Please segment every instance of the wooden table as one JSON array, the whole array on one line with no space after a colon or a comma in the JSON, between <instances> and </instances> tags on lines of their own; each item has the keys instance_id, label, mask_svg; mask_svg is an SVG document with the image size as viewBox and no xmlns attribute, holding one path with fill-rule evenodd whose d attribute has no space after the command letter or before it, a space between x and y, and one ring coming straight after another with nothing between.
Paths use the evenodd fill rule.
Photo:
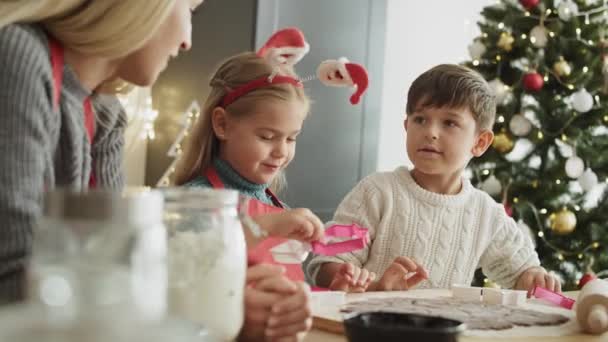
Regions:
<instances>
[{"instance_id":1,"label":"wooden table","mask_svg":"<svg viewBox=\"0 0 608 342\"><path fill-rule=\"evenodd\" d=\"M322 317L315 317L315 322L313 326L313 330L308 334L304 341L307 342L346 342L347 340L345 336L340 332L341 328L338 328L339 324L332 320ZM535 337L515 338L511 337L503 339L504 341L527 342L547 342L551 341L562 342L608 342L608 332L600 336L588 335L581 334L566 336L558 337ZM470 342L493 341L498 339L494 337L492 338L474 337L464 336L459 339L460 342ZM576 299L578 292L569 292L565 295ZM323 314L319 314L319 316L323 316Z\"/></svg>"}]
</instances>

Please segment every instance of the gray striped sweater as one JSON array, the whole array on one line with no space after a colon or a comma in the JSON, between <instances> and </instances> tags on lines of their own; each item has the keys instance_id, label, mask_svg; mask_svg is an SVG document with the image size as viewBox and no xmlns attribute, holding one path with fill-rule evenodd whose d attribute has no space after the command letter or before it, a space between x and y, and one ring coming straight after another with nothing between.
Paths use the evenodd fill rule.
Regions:
<instances>
[{"instance_id":1,"label":"gray striped sweater","mask_svg":"<svg viewBox=\"0 0 608 342\"><path fill-rule=\"evenodd\" d=\"M60 105L54 110L52 96L54 87L47 36L40 26L34 25L15 24L0 28L0 303L18 300L23 297L25 268L31 248L33 230L42 210L41 206L44 191L56 187L65 187L79 190L87 188L90 174L94 168L98 187L119 188L123 187L122 164L123 134L126 124L126 116L120 104L114 95L94 95L93 104L96 114L96 130L92 147L88 141L84 120L83 100L91 94L80 84L74 71L67 64L64 68Z\"/></svg>"}]
</instances>

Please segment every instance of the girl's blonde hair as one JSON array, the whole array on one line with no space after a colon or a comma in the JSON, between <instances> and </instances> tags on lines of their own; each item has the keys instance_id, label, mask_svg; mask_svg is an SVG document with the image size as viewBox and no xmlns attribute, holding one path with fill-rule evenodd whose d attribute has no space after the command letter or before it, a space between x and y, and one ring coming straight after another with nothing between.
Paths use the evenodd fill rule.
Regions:
<instances>
[{"instance_id":1,"label":"girl's blonde hair","mask_svg":"<svg viewBox=\"0 0 608 342\"><path fill-rule=\"evenodd\" d=\"M214 132L212 124L212 111L219 106L222 99L229 91L245 84L250 81L265 76L270 76L274 68L253 52L247 52L229 58L221 65L212 78L210 82L211 89L200 115L193 128L176 168L174 181L175 185L182 185L202 174L204 170L211 166L214 158L218 154L219 141ZM288 101L297 100L302 102L305 112L309 111L310 101L303 89L290 84L274 84L269 86L258 88L240 97L224 109L231 116L238 117L250 114L258 102L273 99ZM284 175L282 171L270 184L271 189L278 192L284 188L285 184ZM292 68L281 68L279 74L298 78Z\"/></svg>"},{"instance_id":2,"label":"girl's blonde hair","mask_svg":"<svg viewBox=\"0 0 608 342\"><path fill-rule=\"evenodd\" d=\"M111 59L121 58L128 55L142 47L155 33L158 28L172 10L176 0L12 0L10 1L0 1L0 28L13 23L39 23L55 38L65 46L86 55L94 55ZM119 92L126 84L119 80L114 80L100 87L103 91Z\"/></svg>"}]
</instances>

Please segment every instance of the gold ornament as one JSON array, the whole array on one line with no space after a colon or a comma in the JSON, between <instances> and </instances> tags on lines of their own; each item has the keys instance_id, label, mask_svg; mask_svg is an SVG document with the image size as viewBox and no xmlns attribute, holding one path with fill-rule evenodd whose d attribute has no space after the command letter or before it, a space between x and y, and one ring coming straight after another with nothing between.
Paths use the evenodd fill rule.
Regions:
<instances>
[{"instance_id":1,"label":"gold ornament","mask_svg":"<svg viewBox=\"0 0 608 342\"><path fill-rule=\"evenodd\" d=\"M514 143L512 139L506 133L502 132L497 134L494 138L492 145L494 149L495 149L499 152L504 154L509 152L513 149Z\"/></svg>"},{"instance_id":2,"label":"gold ornament","mask_svg":"<svg viewBox=\"0 0 608 342\"><path fill-rule=\"evenodd\" d=\"M503 50L508 52L512 50L513 45L514 41L514 38L510 33L506 32L502 32L499 39L497 43L497 46Z\"/></svg>"},{"instance_id":3,"label":"gold ornament","mask_svg":"<svg viewBox=\"0 0 608 342\"><path fill-rule=\"evenodd\" d=\"M560 235L566 235L572 233L575 229L577 221L576 216L574 213L566 208L564 208L558 212L552 213L549 217L550 226L553 232Z\"/></svg>"},{"instance_id":4,"label":"gold ornament","mask_svg":"<svg viewBox=\"0 0 608 342\"><path fill-rule=\"evenodd\" d=\"M559 61L555 62L553 65L553 69L556 74L561 77L566 77L570 75L572 70L572 69L569 63L562 57L560 57Z\"/></svg>"}]
</instances>

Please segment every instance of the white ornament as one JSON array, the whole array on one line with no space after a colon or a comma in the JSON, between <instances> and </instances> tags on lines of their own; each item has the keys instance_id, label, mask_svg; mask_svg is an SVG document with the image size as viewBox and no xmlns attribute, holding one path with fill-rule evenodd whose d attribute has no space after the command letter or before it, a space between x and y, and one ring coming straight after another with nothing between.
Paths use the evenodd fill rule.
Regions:
<instances>
[{"instance_id":1,"label":"white ornament","mask_svg":"<svg viewBox=\"0 0 608 342\"><path fill-rule=\"evenodd\" d=\"M572 17L578 15L578 6L573 1L569 0L565 0L560 3L557 10L558 11L558 15L561 19L565 21L569 21Z\"/></svg>"},{"instance_id":2,"label":"white ornament","mask_svg":"<svg viewBox=\"0 0 608 342\"><path fill-rule=\"evenodd\" d=\"M554 141L558 148L560 154L565 158L569 158L573 156L574 156L574 148L570 145L566 143L559 139L555 139Z\"/></svg>"},{"instance_id":3,"label":"white ornament","mask_svg":"<svg viewBox=\"0 0 608 342\"><path fill-rule=\"evenodd\" d=\"M548 32L547 30L544 26L540 25L539 26L535 26L530 32L530 39L534 46L542 48L546 46L548 41Z\"/></svg>"},{"instance_id":4,"label":"white ornament","mask_svg":"<svg viewBox=\"0 0 608 342\"><path fill-rule=\"evenodd\" d=\"M598 178L591 168L587 168L583 174L578 178L578 181L580 185L583 190L588 192L595 188L598 184Z\"/></svg>"},{"instance_id":5,"label":"white ornament","mask_svg":"<svg viewBox=\"0 0 608 342\"><path fill-rule=\"evenodd\" d=\"M531 122L521 114L517 114L512 117L509 123L509 127L512 133L517 136L525 136L529 134L532 128Z\"/></svg>"},{"instance_id":6,"label":"white ornament","mask_svg":"<svg viewBox=\"0 0 608 342\"><path fill-rule=\"evenodd\" d=\"M539 169L542 163L542 158L539 156L532 156L529 160L528 165L530 168L535 169Z\"/></svg>"},{"instance_id":7,"label":"white ornament","mask_svg":"<svg viewBox=\"0 0 608 342\"><path fill-rule=\"evenodd\" d=\"M468 46L468 50L470 55L472 59L477 60L479 60L486 51L486 47L480 40L476 40Z\"/></svg>"},{"instance_id":8,"label":"white ornament","mask_svg":"<svg viewBox=\"0 0 608 342\"><path fill-rule=\"evenodd\" d=\"M571 95L571 99L573 108L577 111L581 113L585 113L592 109L594 103L592 95L583 88L576 92Z\"/></svg>"},{"instance_id":9,"label":"white ornament","mask_svg":"<svg viewBox=\"0 0 608 342\"><path fill-rule=\"evenodd\" d=\"M502 186L499 180L493 175L492 175L486 179L481 186L481 189L489 194L489 195L494 196L500 195L502 190Z\"/></svg>"},{"instance_id":10,"label":"white ornament","mask_svg":"<svg viewBox=\"0 0 608 342\"><path fill-rule=\"evenodd\" d=\"M580 177L583 173L585 169L584 161L579 157L575 155L575 156L568 158L565 165L565 171L567 175L571 178L576 179Z\"/></svg>"},{"instance_id":11,"label":"white ornament","mask_svg":"<svg viewBox=\"0 0 608 342\"><path fill-rule=\"evenodd\" d=\"M502 104L506 98L508 93L508 87L499 79L494 79L488 83L492 91L496 98L496 100L498 104Z\"/></svg>"}]
</instances>

